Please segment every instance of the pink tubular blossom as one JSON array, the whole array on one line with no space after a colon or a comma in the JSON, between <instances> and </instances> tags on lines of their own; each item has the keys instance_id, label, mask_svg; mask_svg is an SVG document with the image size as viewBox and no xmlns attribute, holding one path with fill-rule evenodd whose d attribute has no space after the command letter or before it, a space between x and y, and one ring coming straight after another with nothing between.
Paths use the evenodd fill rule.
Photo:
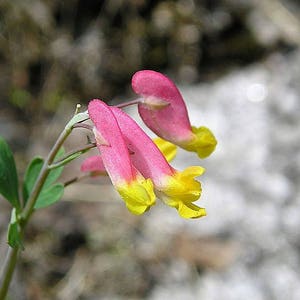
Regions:
<instances>
[{"instance_id":1,"label":"pink tubular blossom","mask_svg":"<svg viewBox=\"0 0 300 300\"><path fill-rule=\"evenodd\" d=\"M125 202L128 209L135 214L141 214L148 210L155 202L155 198L152 181L143 177L136 169L133 165L130 159L129 153L116 119L113 114L110 107L100 100L95 99L90 102L88 106L89 115L95 126L94 131L97 147L100 151L104 166L113 184Z\"/></svg>"},{"instance_id":2,"label":"pink tubular blossom","mask_svg":"<svg viewBox=\"0 0 300 300\"><path fill-rule=\"evenodd\" d=\"M132 79L132 87L135 92L143 98L138 107L140 116L148 127L159 136L189 151L196 152L201 159L211 154L215 149L217 142L214 136L209 129L203 126L198 128L191 126L186 106L184 101L179 91L173 82L169 78L162 74L151 70L143 70L135 73Z\"/></svg>"},{"instance_id":3,"label":"pink tubular blossom","mask_svg":"<svg viewBox=\"0 0 300 300\"><path fill-rule=\"evenodd\" d=\"M199 166L189 167L181 172L176 170L170 166L163 155L158 148L148 136L143 131L134 120L122 111L120 109L112 107L111 109L117 120L126 143L131 153L131 158L134 165L142 174L146 178L150 178L153 182L157 196L168 205L177 209L180 215L185 218L198 218L205 215L205 209L197 206L193 202L199 199L201 192L201 184L194 178L203 174L204 170L203 168Z\"/></svg>"},{"instance_id":4,"label":"pink tubular blossom","mask_svg":"<svg viewBox=\"0 0 300 300\"><path fill-rule=\"evenodd\" d=\"M106 170L102 159L100 155L94 155L96 156L91 156L85 159L81 165L81 171L84 172L91 172L92 174L92 176L100 175L104 175L106 174Z\"/></svg>"}]
</instances>

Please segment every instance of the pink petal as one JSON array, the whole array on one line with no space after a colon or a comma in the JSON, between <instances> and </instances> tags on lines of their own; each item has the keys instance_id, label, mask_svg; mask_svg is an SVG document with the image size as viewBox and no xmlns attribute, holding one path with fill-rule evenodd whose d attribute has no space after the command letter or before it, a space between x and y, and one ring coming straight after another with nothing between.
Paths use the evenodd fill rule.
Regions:
<instances>
[{"instance_id":1,"label":"pink petal","mask_svg":"<svg viewBox=\"0 0 300 300\"><path fill-rule=\"evenodd\" d=\"M133 167L129 157L129 153L116 119L109 106L96 98L89 103L88 108L89 115L95 126L94 131L98 148L101 154L104 165L114 185L117 185L125 181L129 182L136 177L136 171Z\"/></svg>"},{"instance_id":2,"label":"pink petal","mask_svg":"<svg viewBox=\"0 0 300 300\"><path fill-rule=\"evenodd\" d=\"M144 70L142 71L138 71L132 78L132 87L135 92L136 93L144 98L144 102L140 103L138 107L140 116L148 127L159 136L165 139L176 143L190 139L192 135L191 127L186 106L182 97L179 91L173 82L169 78L162 74L151 70ZM150 103L153 102L153 97L167 102L169 105L157 108Z\"/></svg>"},{"instance_id":3,"label":"pink petal","mask_svg":"<svg viewBox=\"0 0 300 300\"><path fill-rule=\"evenodd\" d=\"M96 156L92 156L85 159L81 165L81 171L84 172L96 172L99 174L105 174L106 172L106 170L103 163L102 157L99 155L94 155Z\"/></svg>"},{"instance_id":4,"label":"pink petal","mask_svg":"<svg viewBox=\"0 0 300 300\"><path fill-rule=\"evenodd\" d=\"M153 180L154 184L158 184L163 175L171 175L174 173L174 169L170 166L163 155L158 148L151 139L139 126L131 117L118 108L112 107L111 109L113 113L117 120L120 127L128 148L131 153L130 157L134 165L142 174L146 178L150 178Z\"/></svg>"}]
</instances>

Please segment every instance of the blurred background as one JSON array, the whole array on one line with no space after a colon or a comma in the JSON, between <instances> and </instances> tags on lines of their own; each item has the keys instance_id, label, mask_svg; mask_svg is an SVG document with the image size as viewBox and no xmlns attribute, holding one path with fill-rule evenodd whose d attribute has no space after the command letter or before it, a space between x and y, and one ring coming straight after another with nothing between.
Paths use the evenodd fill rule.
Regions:
<instances>
[{"instance_id":1,"label":"blurred background","mask_svg":"<svg viewBox=\"0 0 300 300\"><path fill-rule=\"evenodd\" d=\"M238 300L300 299L300 84L300 5L298 0L173 0L157 1L135 0L43 0L0 0L0 135L6 139L15 153L19 175L23 175L27 164L34 155L45 155L74 111L76 103L87 104L90 99L99 98L112 105L135 98L130 87L131 74L141 69L151 69L165 73L177 83L187 103L192 124L209 126L220 143L211 158L201 161L193 154L180 151L173 165L180 170L191 164L205 166L208 170L202 177L203 193L200 204L207 208L208 216L197 220L183 220L178 217L176 211L159 203L143 216L137 217L130 214L112 188L107 178L87 180L67 188L63 200L49 208L36 212L27 230L25 247L16 271L9 299L86 299L138 299L161 300L165 299ZM6 250L6 230L10 208L4 200L0 198L0 257L3 262ZM86 132L77 129L67 142L68 149L80 146L86 139ZM62 180L68 180L79 172L80 161L76 161L66 168ZM135 108L127 111L138 119Z\"/></svg>"}]
</instances>

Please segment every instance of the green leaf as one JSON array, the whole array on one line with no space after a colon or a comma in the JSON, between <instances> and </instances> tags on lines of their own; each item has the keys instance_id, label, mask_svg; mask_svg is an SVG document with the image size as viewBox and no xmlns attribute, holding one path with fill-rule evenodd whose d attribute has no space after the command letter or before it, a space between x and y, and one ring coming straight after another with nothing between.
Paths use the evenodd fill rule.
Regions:
<instances>
[{"instance_id":1,"label":"green leaf","mask_svg":"<svg viewBox=\"0 0 300 300\"><path fill-rule=\"evenodd\" d=\"M43 165L44 161L43 159L39 157L35 157L30 163L25 173L24 179L23 190L23 195L24 203L26 203L31 192L38 177ZM63 170L63 166L59 167L50 171L41 191L40 194L42 194L44 190L48 189L60 176ZM63 147L58 152L55 158L57 159L64 155L65 152Z\"/></svg>"},{"instance_id":2,"label":"green leaf","mask_svg":"<svg viewBox=\"0 0 300 300\"><path fill-rule=\"evenodd\" d=\"M64 190L64 186L60 183L57 183L45 189L43 189L38 198L35 204L34 208L36 209L43 208L55 203L59 200L60 200L63 195Z\"/></svg>"},{"instance_id":3,"label":"green leaf","mask_svg":"<svg viewBox=\"0 0 300 300\"><path fill-rule=\"evenodd\" d=\"M12 151L8 145L2 137L0 137L0 192L15 208L20 209L20 205L18 193L18 180L15 162Z\"/></svg>"},{"instance_id":4,"label":"green leaf","mask_svg":"<svg viewBox=\"0 0 300 300\"><path fill-rule=\"evenodd\" d=\"M24 178L23 191L23 196L24 204L26 203L36 181L43 165L44 161L43 159L39 157L35 157L30 163L27 168Z\"/></svg>"},{"instance_id":5,"label":"green leaf","mask_svg":"<svg viewBox=\"0 0 300 300\"><path fill-rule=\"evenodd\" d=\"M8 244L13 248L19 247L23 249L22 238L21 239L20 227L17 220L16 210L15 207L12 211L10 223L8 229L8 233L7 237L8 241Z\"/></svg>"}]
</instances>

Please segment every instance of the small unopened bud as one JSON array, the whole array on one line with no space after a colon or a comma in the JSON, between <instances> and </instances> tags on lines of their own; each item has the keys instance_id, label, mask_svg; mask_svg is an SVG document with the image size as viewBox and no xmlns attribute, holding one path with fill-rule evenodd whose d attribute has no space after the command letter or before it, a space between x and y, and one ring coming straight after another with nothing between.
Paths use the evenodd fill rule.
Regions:
<instances>
[{"instance_id":1,"label":"small unopened bud","mask_svg":"<svg viewBox=\"0 0 300 300\"><path fill-rule=\"evenodd\" d=\"M78 114L81 107L81 104L76 104L76 107L74 115Z\"/></svg>"}]
</instances>

